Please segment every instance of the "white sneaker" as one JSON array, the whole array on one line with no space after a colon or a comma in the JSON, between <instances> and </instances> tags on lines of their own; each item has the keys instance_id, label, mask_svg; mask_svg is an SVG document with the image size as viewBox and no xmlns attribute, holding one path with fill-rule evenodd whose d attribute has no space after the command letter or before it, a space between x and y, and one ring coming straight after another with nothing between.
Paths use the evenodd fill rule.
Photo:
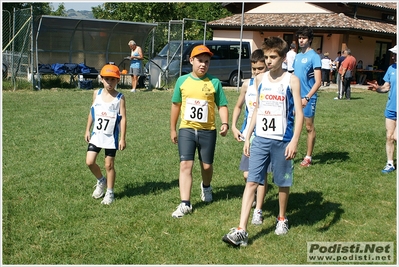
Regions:
<instances>
[{"instance_id":1,"label":"white sneaker","mask_svg":"<svg viewBox=\"0 0 399 267\"><path fill-rule=\"evenodd\" d=\"M188 206L184 203L180 203L176 210L172 213L172 217L176 218L180 218L187 214L192 213L192 205Z\"/></svg>"},{"instance_id":2,"label":"white sneaker","mask_svg":"<svg viewBox=\"0 0 399 267\"><path fill-rule=\"evenodd\" d=\"M129 91L131 92L136 92L136 89L132 89L132 90Z\"/></svg>"},{"instance_id":3,"label":"white sneaker","mask_svg":"<svg viewBox=\"0 0 399 267\"><path fill-rule=\"evenodd\" d=\"M288 219L285 218L283 221L276 219L277 220L275 234L278 235L282 235L287 234L288 230Z\"/></svg>"},{"instance_id":4,"label":"white sneaker","mask_svg":"<svg viewBox=\"0 0 399 267\"><path fill-rule=\"evenodd\" d=\"M229 233L223 236L222 240L225 242L234 246L242 246L244 247L248 245L248 233L245 231L241 229L239 230L236 228L231 228Z\"/></svg>"},{"instance_id":5,"label":"white sneaker","mask_svg":"<svg viewBox=\"0 0 399 267\"><path fill-rule=\"evenodd\" d=\"M95 188L94 193L93 191L92 197L96 199L101 198L103 196L105 191L107 187L107 180L105 179L104 178L102 182L98 181L96 185L94 186Z\"/></svg>"},{"instance_id":6,"label":"white sneaker","mask_svg":"<svg viewBox=\"0 0 399 267\"><path fill-rule=\"evenodd\" d=\"M262 210L254 209L253 217L252 220L252 224L257 225L259 225L263 223L263 221Z\"/></svg>"},{"instance_id":7,"label":"white sneaker","mask_svg":"<svg viewBox=\"0 0 399 267\"><path fill-rule=\"evenodd\" d=\"M109 193L108 191L105 195L104 199L101 202L101 204L109 205L110 204L114 201L114 193Z\"/></svg>"},{"instance_id":8,"label":"white sneaker","mask_svg":"<svg viewBox=\"0 0 399 267\"><path fill-rule=\"evenodd\" d=\"M205 202L211 202L213 200L212 193L212 188L210 185L208 188L204 188L203 185L202 181L201 183L201 200Z\"/></svg>"}]
</instances>

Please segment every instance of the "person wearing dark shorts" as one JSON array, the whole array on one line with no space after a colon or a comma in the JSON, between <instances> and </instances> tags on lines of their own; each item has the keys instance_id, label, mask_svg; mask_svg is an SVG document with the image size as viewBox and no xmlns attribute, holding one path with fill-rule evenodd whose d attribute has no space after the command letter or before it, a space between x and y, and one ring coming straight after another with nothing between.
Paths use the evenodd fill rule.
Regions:
<instances>
[{"instance_id":1,"label":"person wearing dark shorts","mask_svg":"<svg viewBox=\"0 0 399 267\"><path fill-rule=\"evenodd\" d=\"M178 144L178 148L180 160L179 185L181 202L172 214L173 218L180 218L192 212L191 197L191 190L193 181L192 172L196 150L197 150L201 168L202 182L200 186L201 190L201 200L205 202L210 202L213 200L211 183L213 174L213 162L216 143L216 123L215 116L217 108L222 123L219 134L224 137L229 129L227 101L220 80L208 74L207 73L213 53L205 45L200 45L193 48L190 58L190 62L192 65L192 72L178 78L173 92L172 101L170 123L170 134L171 140L174 144ZM180 113L180 125L178 134L176 128L177 122L179 118Z\"/></svg>"}]
</instances>

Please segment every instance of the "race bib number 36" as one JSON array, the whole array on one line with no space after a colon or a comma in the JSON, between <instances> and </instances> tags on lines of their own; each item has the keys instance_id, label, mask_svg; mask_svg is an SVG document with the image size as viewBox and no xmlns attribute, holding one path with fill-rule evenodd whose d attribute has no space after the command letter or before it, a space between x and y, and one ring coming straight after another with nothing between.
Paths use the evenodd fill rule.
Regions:
<instances>
[{"instance_id":1,"label":"race bib number 36","mask_svg":"<svg viewBox=\"0 0 399 267\"><path fill-rule=\"evenodd\" d=\"M186 104L184 116L184 119L188 121L194 121L198 122L205 123L208 121L208 101L206 100L201 100L197 99L187 98L186 100Z\"/></svg>"}]
</instances>

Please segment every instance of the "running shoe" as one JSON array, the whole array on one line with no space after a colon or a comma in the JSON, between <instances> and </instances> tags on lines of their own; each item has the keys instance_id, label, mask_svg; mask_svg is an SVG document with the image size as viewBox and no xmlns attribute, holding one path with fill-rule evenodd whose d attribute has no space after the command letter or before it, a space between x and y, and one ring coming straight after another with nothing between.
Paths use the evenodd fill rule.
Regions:
<instances>
[{"instance_id":1,"label":"running shoe","mask_svg":"<svg viewBox=\"0 0 399 267\"><path fill-rule=\"evenodd\" d=\"M172 213L172 217L176 218L180 218L187 214L192 213L192 205L188 206L184 203L180 203L176 210Z\"/></svg>"},{"instance_id":2,"label":"running shoe","mask_svg":"<svg viewBox=\"0 0 399 267\"><path fill-rule=\"evenodd\" d=\"M208 188L204 188L203 186L203 183L201 183L201 197L202 201L207 202L211 202L213 200L212 193L212 188L210 185Z\"/></svg>"},{"instance_id":3,"label":"running shoe","mask_svg":"<svg viewBox=\"0 0 399 267\"><path fill-rule=\"evenodd\" d=\"M241 229L239 230L236 228L231 228L229 233L225 235L222 239L225 242L234 246L247 246L248 242L248 233Z\"/></svg>"},{"instance_id":4,"label":"running shoe","mask_svg":"<svg viewBox=\"0 0 399 267\"><path fill-rule=\"evenodd\" d=\"M103 180L97 181L97 184L93 187L95 187L95 190L93 192L92 197L96 199L101 198L104 194L107 187L107 180L105 179L101 179Z\"/></svg>"},{"instance_id":5,"label":"running shoe","mask_svg":"<svg viewBox=\"0 0 399 267\"><path fill-rule=\"evenodd\" d=\"M285 218L284 220L280 220L276 219L276 227L275 234L278 235L282 235L287 234L289 226L288 225L288 219Z\"/></svg>"},{"instance_id":6,"label":"running shoe","mask_svg":"<svg viewBox=\"0 0 399 267\"><path fill-rule=\"evenodd\" d=\"M311 166L312 163L310 159L306 158L304 158L300 165L300 166L304 167L308 167Z\"/></svg>"},{"instance_id":7,"label":"running shoe","mask_svg":"<svg viewBox=\"0 0 399 267\"><path fill-rule=\"evenodd\" d=\"M104 199L101 202L101 204L109 205L114 202L114 193L107 192L105 195Z\"/></svg>"},{"instance_id":8,"label":"running shoe","mask_svg":"<svg viewBox=\"0 0 399 267\"><path fill-rule=\"evenodd\" d=\"M389 164L387 164L381 172L384 173L389 173L394 171L395 169L395 167L393 165Z\"/></svg>"},{"instance_id":9,"label":"running shoe","mask_svg":"<svg viewBox=\"0 0 399 267\"><path fill-rule=\"evenodd\" d=\"M254 209L254 211L252 219L252 224L257 225L261 225L263 223L263 219L262 210Z\"/></svg>"}]
</instances>

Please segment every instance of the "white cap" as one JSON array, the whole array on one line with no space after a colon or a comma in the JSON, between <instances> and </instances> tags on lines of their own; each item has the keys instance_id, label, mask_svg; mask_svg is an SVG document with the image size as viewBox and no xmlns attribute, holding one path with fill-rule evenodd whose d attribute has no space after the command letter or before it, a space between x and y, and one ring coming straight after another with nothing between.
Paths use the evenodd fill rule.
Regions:
<instances>
[{"instance_id":1,"label":"white cap","mask_svg":"<svg viewBox=\"0 0 399 267\"><path fill-rule=\"evenodd\" d=\"M397 45L396 45L392 48L388 50L395 54L397 54Z\"/></svg>"}]
</instances>

